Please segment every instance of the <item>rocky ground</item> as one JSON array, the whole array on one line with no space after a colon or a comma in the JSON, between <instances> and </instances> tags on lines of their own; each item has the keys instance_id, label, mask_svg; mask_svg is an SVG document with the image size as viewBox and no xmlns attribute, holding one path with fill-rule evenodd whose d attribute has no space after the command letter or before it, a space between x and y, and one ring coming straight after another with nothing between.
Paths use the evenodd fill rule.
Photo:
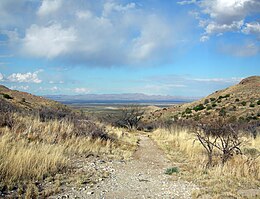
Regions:
<instances>
[{"instance_id":1,"label":"rocky ground","mask_svg":"<svg viewBox=\"0 0 260 199\"><path fill-rule=\"evenodd\" d=\"M135 153L132 160L128 161L102 160L95 158L91 161L78 163L79 167L82 171L82 177L79 181L80 186L72 184L65 184L61 185L61 192L57 195L48 198L119 198L175 198L186 199L190 198L193 191L198 189L198 187L192 183L180 180L173 180L170 175L165 174L166 169L169 168L174 167L164 154L152 140L147 135L141 135L138 149ZM93 171L98 171L99 175L92 175L95 176L95 180L92 179L91 169Z\"/></svg>"}]
</instances>

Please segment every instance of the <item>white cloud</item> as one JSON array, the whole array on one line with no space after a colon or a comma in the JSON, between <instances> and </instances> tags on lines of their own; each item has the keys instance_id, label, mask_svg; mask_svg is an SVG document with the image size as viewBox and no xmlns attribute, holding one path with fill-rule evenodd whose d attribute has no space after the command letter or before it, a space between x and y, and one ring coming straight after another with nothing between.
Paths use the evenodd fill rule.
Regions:
<instances>
[{"instance_id":1,"label":"white cloud","mask_svg":"<svg viewBox=\"0 0 260 199\"><path fill-rule=\"evenodd\" d=\"M131 2L133 3L129 3L125 5L114 3L116 2L106 2L104 5L103 12L103 16L108 16L111 12L115 11L120 12L125 12L131 9L134 9L136 5L134 4L136 3Z\"/></svg>"},{"instance_id":2,"label":"white cloud","mask_svg":"<svg viewBox=\"0 0 260 199\"><path fill-rule=\"evenodd\" d=\"M176 2L180 5L184 5L193 4L197 2L197 0L185 0L183 1Z\"/></svg>"},{"instance_id":3,"label":"white cloud","mask_svg":"<svg viewBox=\"0 0 260 199\"><path fill-rule=\"evenodd\" d=\"M28 83L37 83L37 84L42 82L42 80L38 78L38 73L42 71L40 69L40 71L24 73L14 73L7 77L7 81L21 83L25 82Z\"/></svg>"},{"instance_id":4,"label":"white cloud","mask_svg":"<svg viewBox=\"0 0 260 199\"><path fill-rule=\"evenodd\" d=\"M62 0L43 0L41 5L37 13L40 16L45 16L50 14L58 10L62 5Z\"/></svg>"},{"instance_id":5,"label":"white cloud","mask_svg":"<svg viewBox=\"0 0 260 199\"><path fill-rule=\"evenodd\" d=\"M224 24L230 24L234 22L235 21L240 21L244 19L247 15L252 13L253 12L257 12L257 8L260 8L260 4L258 0L207 0L202 0L198 5L202 8L202 12L209 15L212 19L219 23Z\"/></svg>"},{"instance_id":6,"label":"white cloud","mask_svg":"<svg viewBox=\"0 0 260 199\"><path fill-rule=\"evenodd\" d=\"M80 19L88 19L92 18L92 12L88 10L83 10L85 11L78 11L76 12L76 16Z\"/></svg>"},{"instance_id":7,"label":"white cloud","mask_svg":"<svg viewBox=\"0 0 260 199\"><path fill-rule=\"evenodd\" d=\"M17 90L25 90L25 91L29 89L30 88L27 84L27 86L11 86L10 89Z\"/></svg>"},{"instance_id":8,"label":"white cloud","mask_svg":"<svg viewBox=\"0 0 260 199\"><path fill-rule=\"evenodd\" d=\"M75 88L74 87L73 92L82 94L87 93L89 93L90 89L88 88Z\"/></svg>"},{"instance_id":9,"label":"white cloud","mask_svg":"<svg viewBox=\"0 0 260 199\"><path fill-rule=\"evenodd\" d=\"M250 23L246 23L244 28L243 28L242 32L246 34L255 34L259 39L260 37L260 23L256 22L252 22Z\"/></svg>"},{"instance_id":10,"label":"white cloud","mask_svg":"<svg viewBox=\"0 0 260 199\"><path fill-rule=\"evenodd\" d=\"M205 42L209 40L209 36L207 35L203 35L200 39L201 42Z\"/></svg>"},{"instance_id":11,"label":"white cloud","mask_svg":"<svg viewBox=\"0 0 260 199\"><path fill-rule=\"evenodd\" d=\"M241 78L234 77L230 78L192 78L188 79L188 80L200 82L218 83L237 83L241 81L243 79Z\"/></svg>"},{"instance_id":12,"label":"white cloud","mask_svg":"<svg viewBox=\"0 0 260 199\"><path fill-rule=\"evenodd\" d=\"M0 80L1 82L4 78L3 74L1 72L0 74Z\"/></svg>"},{"instance_id":13,"label":"white cloud","mask_svg":"<svg viewBox=\"0 0 260 199\"><path fill-rule=\"evenodd\" d=\"M60 89L56 86L54 86L50 88L50 91L56 91Z\"/></svg>"},{"instance_id":14,"label":"white cloud","mask_svg":"<svg viewBox=\"0 0 260 199\"><path fill-rule=\"evenodd\" d=\"M64 84L64 81L60 80L61 81L55 81L51 80L50 79L49 84Z\"/></svg>"},{"instance_id":15,"label":"white cloud","mask_svg":"<svg viewBox=\"0 0 260 199\"><path fill-rule=\"evenodd\" d=\"M232 32L239 31L243 25L245 23L242 21L234 21L234 22L228 25L226 24L219 24L212 22L207 25L205 29L206 33L206 34L210 35L211 34L221 34L225 32Z\"/></svg>"},{"instance_id":16,"label":"white cloud","mask_svg":"<svg viewBox=\"0 0 260 199\"><path fill-rule=\"evenodd\" d=\"M255 14L260 14L260 0L202 0L200 1L182 1L178 4L184 5L193 3L198 6L199 10L195 12L196 14L195 18L199 20L199 26L205 29L205 31L203 35L200 40L204 42L209 39L210 36L215 35L221 35L227 32L233 32L249 34L253 34L260 35L259 31L258 22L255 22L249 17ZM248 21L248 23L244 24L244 21Z\"/></svg>"},{"instance_id":17,"label":"white cloud","mask_svg":"<svg viewBox=\"0 0 260 199\"><path fill-rule=\"evenodd\" d=\"M226 54L230 54L234 56L241 57L247 57L257 55L260 51L260 47L256 45L256 44L252 42L247 42L249 43L241 44L223 44L221 45L219 50L224 53Z\"/></svg>"},{"instance_id":18,"label":"white cloud","mask_svg":"<svg viewBox=\"0 0 260 199\"><path fill-rule=\"evenodd\" d=\"M177 20L173 21L167 20L163 13L156 9L151 12L149 8L133 2L126 3L122 1L111 0L107 1L100 0L79 2L74 0L43 0L39 2L29 0L31 3L26 3L22 0L24 8L20 14L10 10L10 14L18 21L29 10L19 27L18 23L11 26L19 28L6 29L10 32L5 33L9 39L8 47L12 47L13 52L18 53L23 56L27 56L32 58L55 59L70 65L104 66L104 67L128 65L147 65L171 59L172 51L176 48L175 43L182 40L185 36L181 33L186 33L189 31L182 31L187 27ZM0 3L0 17L1 15L1 1ZM36 12L32 12L34 8ZM7 0L2 1L8 2Z\"/></svg>"},{"instance_id":19,"label":"white cloud","mask_svg":"<svg viewBox=\"0 0 260 199\"><path fill-rule=\"evenodd\" d=\"M133 46L131 54L132 59L139 60L144 60L150 58L157 53L162 50L174 46L174 33L171 27L166 24L168 23L164 23L155 15L151 15L145 22L141 30L140 34L137 38L133 39Z\"/></svg>"},{"instance_id":20,"label":"white cloud","mask_svg":"<svg viewBox=\"0 0 260 199\"><path fill-rule=\"evenodd\" d=\"M26 34L24 39L23 40L23 45L24 49L28 54L33 55L37 57L42 57L51 58L56 57L69 51L71 43L75 41L76 39L75 32L73 28L64 29L58 24L53 24L53 25L45 27L36 25L32 25L29 29L26 30Z\"/></svg>"}]
</instances>

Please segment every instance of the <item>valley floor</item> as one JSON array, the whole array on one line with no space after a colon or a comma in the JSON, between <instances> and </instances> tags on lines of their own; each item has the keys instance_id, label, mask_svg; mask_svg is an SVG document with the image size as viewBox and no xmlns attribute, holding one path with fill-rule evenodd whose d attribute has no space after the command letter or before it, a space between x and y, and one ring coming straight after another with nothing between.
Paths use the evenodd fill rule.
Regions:
<instances>
[{"instance_id":1,"label":"valley floor","mask_svg":"<svg viewBox=\"0 0 260 199\"><path fill-rule=\"evenodd\" d=\"M174 167L170 161L166 157L162 150L146 135L141 134L138 150L134 154L132 160L128 161L112 160L96 160L91 163L86 159L86 163L82 162L80 166L81 171L91 166L94 170L101 170L111 173L107 178L101 176L98 183L92 184L86 179L81 183L84 185L79 188L75 185L68 185L66 184L61 186L61 194L49 198L119 198L174 198L187 199L192 197L192 192L199 189L196 185L190 182L184 181L180 179L176 180L173 180L172 176L165 174L166 169Z\"/></svg>"}]
</instances>

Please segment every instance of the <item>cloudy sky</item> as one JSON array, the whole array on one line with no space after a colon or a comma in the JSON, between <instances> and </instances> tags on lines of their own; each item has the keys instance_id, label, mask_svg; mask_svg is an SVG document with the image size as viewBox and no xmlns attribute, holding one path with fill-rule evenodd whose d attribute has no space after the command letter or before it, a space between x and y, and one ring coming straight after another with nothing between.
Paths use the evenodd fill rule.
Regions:
<instances>
[{"instance_id":1,"label":"cloudy sky","mask_svg":"<svg viewBox=\"0 0 260 199\"><path fill-rule=\"evenodd\" d=\"M25 91L40 95L53 94L118 93L138 93L183 96L204 96L216 90L221 89L236 83L245 77L253 75L260 75L260 0L149 0L0 0L0 83L14 89Z\"/></svg>"}]
</instances>

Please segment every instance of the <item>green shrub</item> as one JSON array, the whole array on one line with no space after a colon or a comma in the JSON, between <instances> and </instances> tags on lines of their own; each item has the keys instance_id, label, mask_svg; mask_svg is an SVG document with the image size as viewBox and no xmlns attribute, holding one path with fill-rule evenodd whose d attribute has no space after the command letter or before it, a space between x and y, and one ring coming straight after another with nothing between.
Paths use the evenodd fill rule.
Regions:
<instances>
[{"instance_id":1,"label":"green shrub","mask_svg":"<svg viewBox=\"0 0 260 199\"><path fill-rule=\"evenodd\" d=\"M199 111L200 111L206 108L205 107L203 104L200 104L196 106L192 109L195 110L196 112Z\"/></svg>"},{"instance_id":2,"label":"green shrub","mask_svg":"<svg viewBox=\"0 0 260 199\"><path fill-rule=\"evenodd\" d=\"M257 105L260 105L260 100L258 100L257 103Z\"/></svg>"},{"instance_id":3,"label":"green shrub","mask_svg":"<svg viewBox=\"0 0 260 199\"><path fill-rule=\"evenodd\" d=\"M179 173L179 168L177 167L173 167L171 168L167 168L165 172L165 174L170 175L172 175L174 173Z\"/></svg>"},{"instance_id":4,"label":"green shrub","mask_svg":"<svg viewBox=\"0 0 260 199\"><path fill-rule=\"evenodd\" d=\"M210 98L210 99L212 102L216 100L216 98Z\"/></svg>"},{"instance_id":5,"label":"green shrub","mask_svg":"<svg viewBox=\"0 0 260 199\"><path fill-rule=\"evenodd\" d=\"M239 116L239 121L245 121L245 118L241 116L240 118Z\"/></svg>"},{"instance_id":6,"label":"green shrub","mask_svg":"<svg viewBox=\"0 0 260 199\"><path fill-rule=\"evenodd\" d=\"M219 99L220 100L221 99L230 97L230 94L226 94L225 96L219 96L218 100Z\"/></svg>"},{"instance_id":7,"label":"green shrub","mask_svg":"<svg viewBox=\"0 0 260 199\"><path fill-rule=\"evenodd\" d=\"M206 110L211 110L212 108L212 106L208 105L210 106L207 106Z\"/></svg>"},{"instance_id":8,"label":"green shrub","mask_svg":"<svg viewBox=\"0 0 260 199\"><path fill-rule=\"evenodd\" d=\"M226 111L225 108L221 108L220 112L219 110L219 115L221 116L225 116L226 115Z\"/></svg>"},{"instance_id":9,"label":"green shrub","mask_svg":"<svg viewBox=\"0 0 260 199\"><path fill-rule=\"evenodd\" d=\"M186 114L191 114L192 112L193 111L189 108L188 107L185 111Z\"/></svg>"},{"instance_id":10,"label":"green shrub","mask_svg":"<svg viewBox=\"0 0 260 199\"><path fill-rule=\"evenodd\" d=\"M235 102L239 102L240 101L237 97L235 100Z\"/></svg>"},{"instance_id":11,"label":"green shrub","mask_svg":"<svg viewBox=\"0 0 260 199\"><path fill-rule=\"evenodd\" d=\"M223 96L219 96L218 99L220 100L225 97Z\"/></svg>"},{"instance_id":12,"label":"green shrub","mask_svg":"<svg viewBox=\"0 0 260 199\"><path fill-rule=\"evenodd\" d=\"M209 102L208 98L207 100L206 98L204 101L204 104L208 104Z\"/></svg>"},{"instance_id":13,"label":"green shrub","mask_svg":"<svg viewBox=\"0 0 260 199\"><path fill-rule=\"evenodd\" d=\"M252 107L255 107L255 104L252 103L248 106Z\"/></svg>"},{"instance_id":14,"label":"green shrub","mask_svg":"<svg viewBox=\"0 0 260 199\"><path fill-rule=\"evenodd\" d=\"M7 99L13 99L13 97L11 97L11 96L7 94L3 94L3 97Z\"/></svg>"},{"instance_id":15,"label":"green shrub","mask_svg":"<svg viewBox=\"0 0 260 199\"><path fill-rule=\"evenodd\" d=\"M217 105L218 104L214 103L213 102L212 107L216 107Z\"/></svg>"},{"instance_id":16,"label":"green shrub","mask_svg":"<svg viewBox=\"0 0 260 199\"><path fill-rule=\"evenodd\" d=\"M242 104L240 105L246 106L246 102L244 101L240 103Z\"/></svg>"},{"instance_id":17,"label":"green shrub","mask_svg":"<svg viewBox=\"0 0 260 199\"><path fill-rule=\"evenodd\" d=\"M223 97L226 98L230 97L230 94L227 94Z\"/></svg>"}]
</instances>

